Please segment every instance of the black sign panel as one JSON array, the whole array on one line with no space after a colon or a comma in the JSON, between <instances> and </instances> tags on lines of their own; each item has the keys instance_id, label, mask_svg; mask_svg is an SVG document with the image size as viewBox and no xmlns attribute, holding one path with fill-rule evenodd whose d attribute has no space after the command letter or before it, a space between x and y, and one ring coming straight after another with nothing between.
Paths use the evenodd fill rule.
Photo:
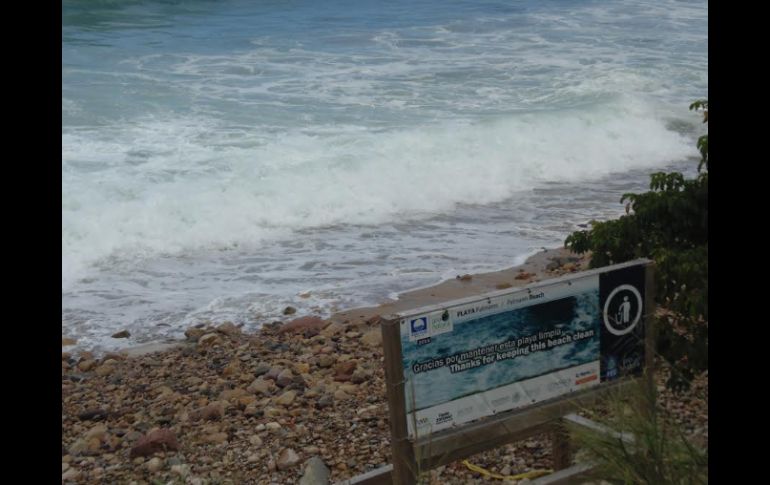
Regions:
<instances>
[{"instance_id":1,"label":"black sign panel","mask_svg":"<svg viewBox=\"0 0 770 485\"><path fill-rule=\"evenodd\" d=\"M600 274L599 291L603 327L600 340L601 356L600 369L601 381L610 380L629 375L641 375L645 358L645 316L644 312L645 292L645 266L634 266Z\"/></svg>"}]
</instances>

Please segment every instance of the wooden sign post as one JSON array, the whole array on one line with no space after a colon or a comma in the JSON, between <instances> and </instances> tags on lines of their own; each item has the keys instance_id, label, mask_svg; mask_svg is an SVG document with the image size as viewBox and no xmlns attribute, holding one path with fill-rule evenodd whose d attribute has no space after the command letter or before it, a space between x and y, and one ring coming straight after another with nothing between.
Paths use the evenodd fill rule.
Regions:
<instances>
[{"instance_id":1,"label":"wooden sign post","mask_svg":"<svg viewBox=\"0 0 770 485\"><path fill-rule=\"evenodd\" d=\"M645 369L652 385L654 290L652 261L639 260L536 283L522 288L504 290L384 317L382 327L393 464L376 477L346 483L391 483L399 485L414 485L422 474L435 467L515 441L546 432L554 436L553 460L556 470L570 465L570 452L561 418L607 394L631 385L642 376Z\"/></svg>"}]
</instances>

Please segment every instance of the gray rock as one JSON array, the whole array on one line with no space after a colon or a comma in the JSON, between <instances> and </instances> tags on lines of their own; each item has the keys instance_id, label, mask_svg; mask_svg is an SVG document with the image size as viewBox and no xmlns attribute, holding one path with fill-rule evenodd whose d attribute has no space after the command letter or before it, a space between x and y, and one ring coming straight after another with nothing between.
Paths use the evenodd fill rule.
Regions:
<instances>
[{"instance_id":1,"label":"gray rock","mask_svg":"<svg viewBox=\"0 0 770 485\"><path fill-rule=\"evenodd\" d=\"M276 380L276 384L280 387L285 387L292 383L294 376L290 369L285 369L277 376Z\"/></svg>"},{"instance_id":2,"label":"gray rock","mask_svg":"<svg viewBox=\"0 0 770 485\"><path fill-rule=\"evenodd\" d=\"M275 402L282 406L287 406L291 405L297 395L297 391L289 390L277 398Z\"/></svg>"},{"instance_id":3,"label":"gray rock","mask_svg":"<svg viewBox=\"0 0 770 485\"><path fill-rule=\"evenodd\" d=\"M258 377L268 373L271 369L270 365L264 363L260 363L255 370L254 373L255 376Z\"/></svg>"},{"instance_id":4,"label":"gray rock","mask_svg":"<svg viewBox=\"0 0 770 485\"><path fill-rule=\"evenodd\" d=\"M319 457L315 456L305 462L305 468L302 477L299 482L299 485L329 485L330 471Z\"/></svg>"},{"instance_id":5,"label":"gray rock","mask_svg":"<svg viewBox=\"0 0 770 485\"><path fill-rule=\"evenodd\" d=\"M82 421L86 421L90 420L95 421L101 421L107 418L108 414L108 411L104 409L91 409L84 412L78 414L78 419Z\"/></svg>"},{"instance_id":6,"label":"gray rock","mask_svg":"<svg viewBox=\"0 0 770 485\"><path fill-rule=\"evenodd\" d=\"M224 334L230 337L238 336L241 332L240 328L239 328L231 322L226 322L216 327L216 331L220 333Z\"/></svg>"},{"instance_id":7,"label":"gray rock","mask_svg":"<svg viewBox=\"0 0 770 485\"><path fill-rule=\"evenodd\" d=\"M187 339L194 342L197 342L201 336L203 336L206 332L202 329L192 327L194 328L188 328L184 333Z\"/></svg>"},{"instance_id":8,"label":"gray rock","mask_svg":"<svg viewBox=\"0 0 770 485\"><path fill-rule=\"evenodd\" d=\"M80 477L80 472L73 468L69 468L66 472L62 473L62 482L64 482L70 480L74 480Z\"/></svg>"},{"instance_id":9,"label":"gray rock","mask_svg":"<svg viewBox=\"0 0 770 485\"><path fill-rule=\"evenodd\" d=\"M300 458L294 450L290 448L285 448L287 449L282 450L278 457L276 461L276 465L279 470L285 470L291 468L299 463Z\"/></svg>"},{"instance_id":10,"label":"gray rock","mask_svg":"<svg viewBox=\"0 0 770 485\"><path fill-rule=\"evenodd\" d=\"M296 309L294 307L288 306L283 310L283 315L291 315L296 313Z\"/></svg>"}]
</instances>

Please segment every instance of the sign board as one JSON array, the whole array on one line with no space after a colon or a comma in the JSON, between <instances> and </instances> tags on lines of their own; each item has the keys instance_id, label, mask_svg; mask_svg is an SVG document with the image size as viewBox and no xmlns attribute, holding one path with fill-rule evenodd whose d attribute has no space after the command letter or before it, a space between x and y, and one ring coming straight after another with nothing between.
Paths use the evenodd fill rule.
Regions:
<instances>
[{"instance_id":1,"label":"sign board","mask_svg":"<svg viewBox=\"0 0 770 485\"><path fill-rule=\"evenodd\" d=\"M534 284L524 288L503 290L476 297L407 312L390 317L398 327L399 352L386 352L386 357L400 361L391 368L401 367L407 438L412 440L508 411L520 409L604 384L626 376L641 376L645 363L646 269L650 262L642 260L575 274ZM393 348L394 342L384 344Z\"/></svg>"}]
</instances>

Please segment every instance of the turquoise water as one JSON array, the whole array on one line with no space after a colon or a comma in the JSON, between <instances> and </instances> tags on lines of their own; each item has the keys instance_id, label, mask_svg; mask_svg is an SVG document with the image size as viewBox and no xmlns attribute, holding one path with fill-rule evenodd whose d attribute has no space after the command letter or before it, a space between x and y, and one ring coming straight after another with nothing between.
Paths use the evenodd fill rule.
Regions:
<instances>
[{"instance_id":1,"label":"turquoise water","mask_svg":"<svg viewBox=\"0 0 770 485\"><path fill-rule=\"evenodd\" d=\"M253 328L278 316L287 304L300 312L327 314L335 309L378 302L398 292L464 273L509 267L541 247L559 245L576 224L621 214L620 194L645 188L649 171L667 168L692 170L697 153L693 143L702 128L698 116L686 110L691 100L708 97L707 4L703 1L416 1L62 1L62 333L77 337L84 347L108 347L180 335L186 326L197 322L231 320ZM133 339L116 345L108 336L126 327Z\"/></svg>"},{"instance_id":2,"label":"turquoise water","mask_svg":"<svg viewBox=\"0 0 770 485\"><path fill-rule=\"evenodd\" d=\"M402 348L407 392L414 395L414 408L419 410L450 401L459 397L486 391L505 385L587 363L600 361L600 313L598 288L572 297L531 307L504 312L455 325L452 332L432 337L429 344L417 346L409 342L409 334L402 334ZM518 349L524 351L514 357L462 370L452 369L449 365L425 372L413 372L413 366L420 363L456 355L483 347L507 343L512 345L499 354ZM519 342L527 337L538 336L540 332L553 332L554 341L564 335L574 335L579 332L593 332L594 336L540 351L530 351L530 341ZM413 407L407 398L407 410ZM487 355L495 356L494 352Z\"/></svg>"}]
</instances>

